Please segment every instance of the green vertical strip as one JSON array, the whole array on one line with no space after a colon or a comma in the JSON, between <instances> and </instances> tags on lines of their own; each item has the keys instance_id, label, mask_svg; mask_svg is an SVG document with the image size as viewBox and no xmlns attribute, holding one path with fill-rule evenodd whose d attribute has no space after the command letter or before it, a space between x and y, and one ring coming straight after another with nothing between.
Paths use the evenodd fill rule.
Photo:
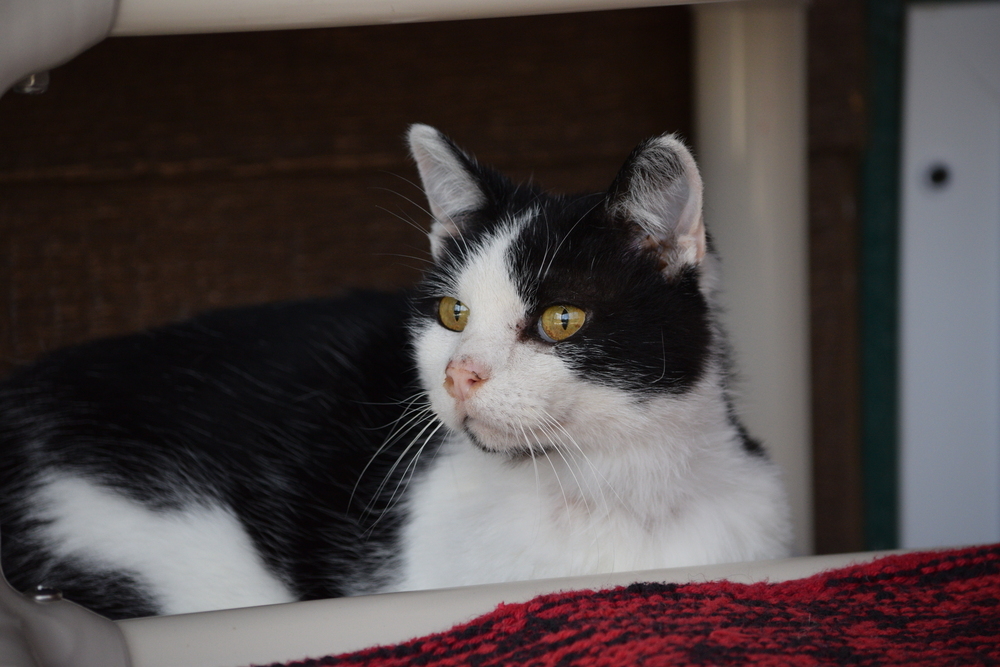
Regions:
<instances>
[{"instance_id":1,"label":"green vertical strip","mask_svg":"<svg viewBox=\"0 0 1000 667\"><path fill-rule=\"evenodd\" d=\"M863 167L861 260L862 392L862 416L866 547L870 549L895 548L898 544L898 403L897 399L898 283L898 227L903 18L905 0L868 0L867 41L869 52L869 130L868 147Z\"/></svg>"}]
</instances>

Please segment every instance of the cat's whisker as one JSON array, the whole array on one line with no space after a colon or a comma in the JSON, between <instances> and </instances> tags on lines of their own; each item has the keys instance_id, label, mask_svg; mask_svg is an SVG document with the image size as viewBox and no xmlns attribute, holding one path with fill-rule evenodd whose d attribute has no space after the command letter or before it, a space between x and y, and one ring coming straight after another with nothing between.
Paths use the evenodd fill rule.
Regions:
<instances>
[{"instance_id":1,"label":"cat's whisker","mask_svg":"<svg viewBox=\"0 0 1000 667\"><path fill-rule=\"evenodd\" d=\"M466 238L462 229L462 227L452 220L449 215L449 222L457 231L457 239L461 242L466 258L471 258L473 255L473 249Z\"/></svg>"},{"instance_id":2,"label":"cat's whisker","mask_svg":"<svg viewBox=\"0 0 1000 667\"><path fill-rule=\"evenodd\" d=\"M459 230L457 237L459 242L453 248L448 245L442 245L440 252L444 253L444 257L438 258L438 263L446 265L449 263L455 266L461 266L467 259L472 257L472 248L466 240L460 228L455 228ZM449 279L449 284L444 288L444 292L453 293L456 289ZM434 278L432 277L428 282L433 284ZM444 281L439 281L440 285L444 286ZM448 276L453 280L454 276Z\"/></svg>"},{"instance_id":3,"label":"cat's whisker","mask_svg":"<svg viewBox=\"0 0 1000 667\"><path fill-rule=\"evenodd\" d=\"M630 511L624 501L604 474L600 471L569 431L544 408L538 407L537 410L542 414L544 423L551 427L557 428L576 449L595 475L599 478L597 485L605 516L612 516L612 511L606 493L606 489L610 490L618 499L622 507ZM559 440L563 441L562 437L552 437ZM583 475L582 467L579 474Z\"/></svg>"},{"instance_id":4,"label":"cat's whisker","mask_svg":"<svg viewBox=\"0 0 1000 667\"><path fill-rule=\"evenodd\" d=\"M549 464L553 472L556 481L558 485L564 502L564 506L568 516L571 512L571 508L568 497L566 494L565 489L562 483L557 469L549 454L547 449L543 449L542 452Z\"/></svg>"},{"instance_id":5,"label":"cat's whisker","mask_svg":"<svg viewBox=\"0 0 1000 667\"><path fill-rule=\"evenodd\" d=\"M610 513L610 507L604 494L606 488L615 496L622 507L631 512L631 506L625 502L615 487L599 468L593 463L585 451L578 443L569 431L557 420L543 408L538 408L548 419L552 425L560 430L577 450L594 473L599 477L602 484L599 484L605 506Z\"/></svg>"},{"instance_id":6,"label":"cat's whisker","mask_svg":"<svg viewBox=\"0 0 1000 667\"><path fill-rule=\"evenodd\" d=\"M551 235L551 227L547 223L545 226L546 237L546 241L543 245L543 255L538 264L538 268L535 275L535 279L536 283L541 283L543 276L543 272L546 272L551 260L549 260L549 253L552 248L552 244L550 239Z\"/></svg>"},{"instance_id":7,"label":"cat's whisker","mask_svg":"<svg viewBox=\"0 0 1000 667\"><path fill-rule=\"evenodd\" d=\"M567 232L562 236L553 252L551 257L542 275L543 280L547 277L553 263L557 255L563 244L569 237L577 227L581 223L600 205L603 200L599 200L577 219Z\"/></svg>"},{"instance_id":8,"label":"cat's whisker","mask_svg":"<svg viewBox=\"0 0 1000 667\"><path fill-rule=\"evenodd\" d=\"M431 435L437 432L443 424L434 420L429 420L411 440L397 458L384 477L382 481L376 490L372 500L366 509L366 513L370 513L371 509L371 503L381 495L389 481L403 459L413 446L417 442L421 439L429 427L434 426Z\"/></svg>"},{"instance_id":9,"label":"cat's whisker","mask_svg":"<svg viewBox=\"0 0 1000 667\"><path fill-rule=\"evenodd\" d=\"M391 188L379 186L373 186L371 190L384 191L397 196L411 204L429 217L433 219L433 215L429 209L421 203ZM426 197L426 193L424 189L415 183L401 176L398 176L415 187ZM426 233L426 229L418 226L419 231Z\"/></svg>"},{"instance_id":10,"label":"cat's whisker","mask_svg":"<svg viewBox=\"0 0 1000 667\"><path fill-rule=\"evenodd\" d=\"M411 255L407 255L402 253L374 253L372 256L382 258L395 258L412 260L425 265L434 265L433 259L426 257L419 257ZM400 262L397 264L416 270L421 270L421 267Z\"/></svg>"},{"instance_id":11,"label":"cat's whisker","mask_svg":"<svg viewBox=\"0 0 1000 667\"><path fill-rule=\"evenodd\" d=\"M381 519L385 517L406 494L406 491L416 472L420 457L428 445L434 438L437 432L444 426L443 423L438 422L437 426L424 438L423 442L408 463L401 474L398 482L385 507L378 518L369 528L369 534ZM416 442L418 438L413 441Z\"/></svg>"},{"instance_id":12,"label":"cat's whisker","mask_svg":"<svg viewBox=\"0 0 1000 667\"><path fill-rule=\"evenodd\" d=\"M521 434L528 452L531 457L534 458L534 450L533 446L532 441L529 437L521 419L518 417L516 417Z\"/></svg>"},{"instance_id":13,"label":"cat's whisker","mask_svg":"<svg viewBox=\"0 0 1000 667\"><path fill-rule=\"evenodd\" d=\"M425 235L427 232L426 228L408 217L402 214L392 210L387 207L376 204L375 208L391 215L416 230ZM385 188L378 188L385 190L392 191Z\"/></svg>"},{"instance_id":14,"label":"cat's whisker","mask_svg":"<svg viewBox=\"0 0 1000 667\"><path fill-rule=\"evenodd\" d=\"M413 439L419 438L436 420L436 416L433 411L427 408L421 408L414 411L404 424L402 425L392 434L391 439L387 437L387 442L392 443L397 442L402 439L404 434L417 426L421 429Z\"/></svg>"},{"instance_id":15,"label":"cat's whisker","mask_svg":"<svg viewBox=\"0 0 1000 667\"><path fill-rule=\"evenodd\" d=\"M387 435L383 443L370 458L359 474L356 480L347 504L349 510L357 491L358 487L367 471L379 456L389 447L400 439L403 433L410 429L413 424L419 423L421 419L428 418L428 423L422 428L421 433L435 420L435 416L428 403L413 409L413 404L422 397L422 393L413 397L395 423L394 429ZM380 486L376 495L381 492L382 487Z\"/></svg>"},{"instance_id":16,"label":"cat's whisker","mask_svg":"<svg viewBox=\"0 0 1000 667\"><path fill-rule=\"evenodd\" d=\"M593 509L587 491L581 481L580 478L574 470L573 466L562 447L556 447L552 448L560 457L573 477L580 492L580 497L587 511L589 519L589 527L596 531L597 525L594 520ZM597 544L599 541L599 535L595 532L592 544ZM554 434L546 430L543 424L541 429L545 430L552 440L557 440L557 438L551 436ZM577 468L582 476L583 472L578 463Z\"/></svg>"},{"instance_id":17,"label":"cat's whisker","mask_svg":"<svg viewBox=\"0 0 1000 667\"><path fill-rule=\"evenodd\" d=\"M661 327L660 332L661 341L662 357L662 369L661 374L654 384L658 384L666 376L667 359L665 343L665 339L663 330Z\"/></svg>"},{"instance_id":18,"label":"cat's whisker","mask_svg":"<svg viewBox=\"0 0 1000 667\"><path fill-rule=\"evenodd\" d=\"M430 407L426 405L419 406L415 408L411 404L406 407L399 417L393 422L382 426L363 430L380 430L391 425L392 429L385 438L382 445L374 454L373 458L379 454L388 446L397 440L398 437L412 424L419 421L423 416L428 415L433 418L434 414Z\"/></svg>"},{"instance_id":19,"label":"cat's whisker","mask_svg":"<svg viewBox=\"0 0 1000 667\"><path fill-rule=\"evenodd\" d=\"M418 201L415 201L403 194L390 188L376 187L375 189L383 190L392 193L410 203L420 210L426 215L432 219L436 218L430 210ZM425 200L429 200L426 190L421 184L413 181L399 174L388 172L392 175L402 180L420 191L424 196ZM461 235L461 229L454 221L450 215L447 221L455 227ZM427 231L420 227L421 231Z\"/></svg>"},{"instance_id":20,"label":"cat's whisker","mask_svg":"<svg viewBox=\"0 0 1000 667\"><path fill-rule=\"evenodd\" d=\"M550 440L557 445L552 449L557 452L564 461L576 481L582 497L586 499L588 506L590 505L590 485L584 485L582 479L584 471L576 456L566 447L565 440L561 434L550 427L542 427L548 435Z\"/></svg>"},{"instance_id":21,"label":"cat's whisker","mask_svg":"<svg viewBox=\"0 0 1000 667\"><path fill-rule=\"evenodd\" d=\"M390 513L405 495L414 474L420 458L433 436L432 432L418 448L402 472L390 497L385 503L378 515L362 533L366 536L370 536L378 526L381 521ZM370 515L375 511L371 504L365 510L364 515ZM407 451L418 441L414 440L407 447ZM380 494L376 494L373 504ZM384 488L385 484L379 487ZM388 482L388 477L384 481Z\"/></svg>"},{"instance_id":22,"label":"cat's whisker","mask_svg":"<svg viewBox=\"0 0 1000 667\"><path fill-rule=\"evenodd\" d=\"M473 253L472 248L465 237L462 227L453 219L451 215L446 212L447 222L456 230L458 239L463 246L466 257L471 257Z\"/></svg>"},{"instance_id":23,"label":"cat's whisker","mask_svg":"<svg viewBox=\"0 0 1000 667\"><path fill-rule=\"evenodd\" d=\"M580 535L588 530L592 531L590 546L597 547L597 557L600 562L601 541L597 523L594 521L593 510L580 481L567 458L559 447L555 447L550 451L555 451L559 456L575 480L581 492L580 499L586 509L589 521L578 526L573 534ZM572 510L555 465L547 449L543 449L563 494L564 503L568 517L572 516Z\"/></svg>"},{"instance_id":24,"label":"cat's whisker","mask_svg":"<svg viewBox=\"0 0 1000 667\"><path fill-rule=\"evenodd\" d=\"M368 526L363 533L366 537L371 535L381 521L389 514L396 504L395 499L400 490L400 487L403 483L407 472L420 456L426 444L424 442L417 450L417 451L407 464L402 473L391 496L385 503L378 515ZM365 508L364 516L371 515L375 509L371 503ZM416 440L408 445L404 452L409 451L416 442ZM404 485L404 493L408 484ZM384 488L384 484L380 486L380 490ZM375 499L371 501L374 503Z\"/></svg>"},{"instance_id":25,"label":"cat's whisker","mask_svg":"<svg viewBox=\"0 0 1000 667\"><path fill-rule=\"evenodd\" d=\"M396 195L415 206L432 219L436 218L430 210L412 199L390 188L376 187L375 189L386 191ZM471 256L471 249L464 237L461 226L457 224L451 216L445 213L448 222L457 232L457 237L462 243L467 256ZM426 190L416 184L401 176L398 176L410 184L415 186L427 197ZM423 232L427 232L422 227L414 225Z\"/></svg>"},{"instance_id":26,"label":"cat's whisker","mask_svg":"<svg viewBox=\"0 0 1000 667\"><path fill-rule=\"evenodd\" d=\"M536 497L535 505L536 509L542 507L541 490L541 485L537 462L536 445L538 450L544 454L544 447L539 443L533 442L528 435L521 419L517 417L518 426L522 434L531 459L534 473ZM534 527L534 536L531 541L537 540L542 526L542 515L539 511L536 515ZM563 491L563 496L564 502L568 508L568 501ZM556 472L556 478L558 483L558 475ZM560 488L562 487L561 482L559 482ZM552 471L555 473L554 466Z\"/></svg>"},{"instance_id":27,"label":"cat's whisker","mask_svg":"<svg viewBox=\"0 0 1000 667\"><path fill-rule=\"evenodd\" d=\"M411 405L421 398L426 398L426 391L422 390L418 390L411 395L397 400L385 401L364 401L358 400L353 402L359 405L384 406L391 405ZM398 418L392 421L394 422L400 420Z\"/></svg>"},{"instance_id":28,"label":"cat's whisker","mask_svg":"<svg viewBox=\"0 0 1000 667\"><path fill-rule=\"evenodd\" d=\"M541 191L537 191L532 196L525 204L521 206L517 213L518 216L523 216L525 211L526 211L533 207L536 208L536 216L538 212L536 204L547 196L545 192ZM515 189L515 196L525 186L532 184L533 179L529 179L528 183L518 184Z\"/></svg>"},{"instance_id":29,"label":"cat's whisker","mask_svg":"<svg viewBox=\"0 0 1000 667\"><path fill-rule=\"evenodd\" d=\"M541 487L537 459L537 455L532 451L531 456L535 483L536 499L535 507L540 508L541 506ZM536 520L536 538L541 526L541 513L538 513Z\"/></svg>"},{"instance_id":30,"label":"cat's whisker","mask_svg":"<svg viewBox=\"0 0 1000 667\"><path fill-rule=\"evenodd\" d=\"M418 440L414 439L407 444L403 450L396 458L390 469L385 475L376 490L371 499L362 511L362 516L369 516L375 512L376 506L380 499L384 490L389 483L400 464L413 447L417 444ZM395 489L394 492L390 497L376 519L371 525L369 529L373 528L389 509L392 503L392 499L395 495ZM404 468L404 474L409 465L409 461ZM423 446L423 445L418 448L418 455ZM398 490L398 481L396 489Z\"/></svg>"},{"instance_id":31,"label":"cat's whisker","mask_svg":"<svg viewBox=\"0 0 1000 667\"><path fill-rule=\"evenodd\" d=\"M548 264L547 260L548 260L551 243L547 241L543 247L543 255L535 275L535 280L536 284L540 284L543 277L543 272ZM550 233L550 230L547 226L546 229L547 237Z\"/></svg>"},{"instance_id":32,"label":"cat's whisker","mask_svg":"<svg viewBox=\"0 0 1000 667\"><path fill-rule=\"evenodd\" d=\"M380 173L392 176L406 183L423 194L424 192L422 184L394 171L384 170L380 170ZM401 194L388 188L383 188L395 194Z\"/></svg>"}]
</instances>

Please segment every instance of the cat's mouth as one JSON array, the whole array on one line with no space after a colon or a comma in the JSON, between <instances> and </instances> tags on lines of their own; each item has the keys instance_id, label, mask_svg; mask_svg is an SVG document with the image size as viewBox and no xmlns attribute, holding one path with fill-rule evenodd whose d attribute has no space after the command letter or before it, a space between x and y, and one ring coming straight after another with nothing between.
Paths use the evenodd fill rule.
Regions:
<instances>
[{"instance_id":1,"label":"cat's mouth","mask_svg":"<svg viewBox=\"0 0 1000 667\"><path fill-rule=\"evenodd\" d=\"M498 435L493 428L487 434L480 421L467 416L463 419L462 431L473 445L486 453L501 455L512 460L524 460L545 455L554 448L551 444L530 439L527 433L502 433Z\"/></svg>"}]
</instances>

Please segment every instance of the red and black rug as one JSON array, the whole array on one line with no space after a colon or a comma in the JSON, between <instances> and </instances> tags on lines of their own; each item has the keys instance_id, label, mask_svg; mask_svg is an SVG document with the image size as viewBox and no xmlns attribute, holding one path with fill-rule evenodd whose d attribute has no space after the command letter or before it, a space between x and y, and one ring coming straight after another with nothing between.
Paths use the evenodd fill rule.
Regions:
<instances>
[{"instance_id":1,"label":"red and black rug","mask_svg":"<svg viewBox=\"0 0 1000 667\"><path fill-rule=\"evenodd\" d=\"M489 614L445 632L399 644L290 664L290 667L313 667L339 665L391 666L514 665L565 666L680 665L1000 665L1000 545L943 552L924 552L891 557L790 582L748 585L725 582L686 584L641 583L606 591L577 591L543 596L522 604L503 604Z\"/></svg>"}]
</instances>

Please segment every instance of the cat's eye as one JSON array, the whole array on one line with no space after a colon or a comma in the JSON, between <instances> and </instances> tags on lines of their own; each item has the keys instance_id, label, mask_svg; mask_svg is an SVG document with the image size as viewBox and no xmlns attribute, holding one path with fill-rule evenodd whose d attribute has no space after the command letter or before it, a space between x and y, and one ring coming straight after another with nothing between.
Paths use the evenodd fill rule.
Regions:
<instances>
[{"instance_id":1,"label":"cat's eye","mask_svg":"<svg viewBox=\"0 0 1000 667\"><path fill-rule=\"evenodd\" d=\"M578 332L585 322L586 316L585 311L577 307L568 305L557 305L547 308L542 314L538 323L539 334L548 342L559 342Z\"/></svg>"},{"instance_id":2,"label":"cat's eye","mask_svg":"<svg viewBox=\"0 0 1000 667\"><path fill-rule=\"evenodd\" d=\"M469 308L463 303L452 297L443 297L440 301L438 307L438 314L439 322L445 327L454 331L462 331L467 326L469 315Z\"/></svg>"}]
</instances>

